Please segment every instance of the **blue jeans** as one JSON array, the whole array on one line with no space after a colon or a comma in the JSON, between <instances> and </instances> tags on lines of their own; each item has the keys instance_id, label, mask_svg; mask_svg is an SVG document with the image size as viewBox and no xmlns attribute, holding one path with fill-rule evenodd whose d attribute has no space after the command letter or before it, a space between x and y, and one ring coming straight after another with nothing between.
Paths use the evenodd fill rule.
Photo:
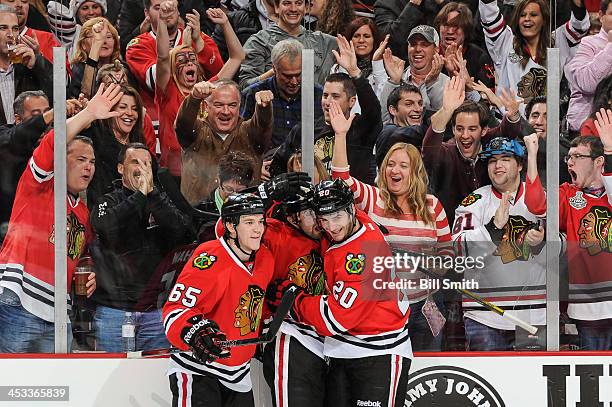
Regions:
<instances>
[{"instance_id":1,"label":"blue jeans","mask_svg":"<svg viewBox=\"0 0 612 407\"><path fill-rule=\"evenodd\" d=\"M117 353L124 352L122 334L122 326L125 319L126 311L118 309L102 306L97 306L94 318L96 329L97 348L102 351ZM161 309L148 312L132 312L132 318L136 326L136 350L147 350L163 348L168 348L170 345L166 337L162 321L162 316Z\"/></svg>"},{"instance_id":2,"label":"blue jeans","mask_svg":"<svg viewBox=\"0 0 612 407\"><path fill-rule=\"evenodd\" d=\"M55 353L54 333L54 323L46 321L32 314L24 309L17 294L5 287L0 296L0 353ZM72 337L72 327L68 320L67 334L68 348L68 353L71 349Z\"/></svg>"},{"instance_id":3,"label":"blue jeans","mask_svg":"<svg viewBox=\"0 0 612 407\"><path fill-rule=\"evenodd\" d=\"M580 350L593 350L599 351L612 350L612 327L608 326L595 326L579 323L581 322L577 320L575 321L579 336L580 344Z\"/></svg>"},{"instance_id":4,"label":"blue jeans","mask_svg":"<svg viewBox=\"0 0 612 407\"><path fill-rule=\"evenodd\" d=\"M468 348L469 351L510 351L514 350L515 338L516 334L514 330L504 330L492 328L468 318L464 318L465 330Z\"/></svg>"},{"instance_id":5,"label":"blue jeans","mask_svg":"<svg viewBox=\"0 0 612 407\"><path fill-rule=\"evenodd\" d=\"M422 308L425 303L425 300L410 304L410 315L408 323L408 329L413 351L417 352L428 351L441 351L442 345L442 340L445 332L444 327L437 337L434 337L426 319L422 312ZM441 313L446 316L442 292L438 291L432 295L433 299Z\"/></svg>"}]
</instances>

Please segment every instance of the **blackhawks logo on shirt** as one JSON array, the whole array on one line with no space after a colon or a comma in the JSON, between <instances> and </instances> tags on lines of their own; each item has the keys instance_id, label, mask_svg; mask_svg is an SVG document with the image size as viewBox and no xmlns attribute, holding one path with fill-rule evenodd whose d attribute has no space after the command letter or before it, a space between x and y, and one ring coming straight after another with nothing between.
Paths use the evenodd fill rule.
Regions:
<instances>
[{"instance_id":1,"label":"blackhawks logo on shirt","mask_svg":"<svg viewBox=\"0 0 612 407\"><path fill-rule=\"evenodd\" d=\"M313 249L310 253L299 257L296 261L289 265L288 279L304 289L308 294L317 295L325 294L325 275L323 269L323 260L320 254Z\"/></svg>"},{"instance_id":2,"label":"blackhawks logo on shirt","mask_svg":"<svg viewBox=\"0 0 612 407\"><path fill-rule=\"evenodd\" d=\"M478 200L482 198L482 195L478 194L472 193L471 194L467 196L461 201L460 205L466 207L473 204L474 203Z\"/></svg>"},{"instance_id":3,"label":"blackhawks logo on shirt","mask_svg":"<svg viewBox=\"0 0 612 407\"><path fill-rule=\"evenodd\" d=\"M238 305L234 311L235 317L233 327L240 329L240 335L244 336L258 331L262 313L263 303L265 295L265 291L257 285L249 285L247 291L240 296Z\"/></svg>"},{"instance_id":4,"label":"blackhawks logo on shirt","mask_svg":"<svg viewBox=\"0 0 612 407\"><path fill-rule=\"evenodd\" d=\"M348 274L352 274L359 275L364 271L366 258L365 254L360 254L362 253L356 255L349 252L346 257L345 269Z\"/></svg>"},{"instance_id":5,"label":"blackhawks logo on shirt","mask_svg":"<svg viewBox=\"0 0 612 407\"><path fill-rule=\"evenodd\" d=\"M214 263L216 261L216 257L213 255L209 255L205 252L203 252L193 259L193 267L198 268L196 269L204 270L211 267Z\"/></svg>"},{"instance_id":6,"label":"blackhawks logo on shirt","mask_svg":"<svg viewBox=\"0 0 612 407\"><path fill-rule=\"evenodd\" d=\"M589 255L593 256L603 252L612 252L612 214L609 208L602 206L593 206L580 220L578 232L579 244L580 248L588 250Z\"/></svg>"},{"instance_id":7,"label":"blackhawks logo on shirt","mask_svg":"<svg viewBox=\"0 0 612 407\"><path fill-rule=\"evenodd\" d=\"M70 213L67 217L67 256L72 260L79 258L83 251L86 241L85 233L86 229L84 225L81 224L74 213ZM55 235L54 224L48 240L53 245L55 240Z\"/></svg>"},{"instance_id":8,"label":"blackhawks logo on shirt","mask_svg":"<svg viewBox=\"0 0 612 407\"><path fill-rule=\"evenodd\" d=\"M524 217L520 216L511 215L508 220L504 228L504 234L502 240L495 251L494 255L500 256L502 263L506 264L516 260L523 261L527 261L532 253L531 248L526 240L526 235L529 230L535 226L535 223L527 220Z\"/></svg>"}]
</instances>

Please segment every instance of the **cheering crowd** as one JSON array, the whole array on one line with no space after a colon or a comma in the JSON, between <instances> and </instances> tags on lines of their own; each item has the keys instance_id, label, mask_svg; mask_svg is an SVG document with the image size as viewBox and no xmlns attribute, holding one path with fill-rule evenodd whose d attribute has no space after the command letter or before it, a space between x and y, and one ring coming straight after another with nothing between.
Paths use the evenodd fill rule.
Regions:
<instances>
[{"instance_id":1,"label":"cheering crowd","mask_svg":"<svg viewBox=\"0 0 612 407\"><path fill-rule=\"evenodd\" d=\"M400 405L413 351L542 349L546 334L527 336L509 320L461 293L419 283L433 277L413 268L387 268L381 278L411 280L411 289L388 292L372 291L372 258L400 252L423 256L480 258L482 266L459 272L451 267L436 267L439 278L476 281L474 293L536 328L546 325L546 252L551 249L561 257L561 327L576 326L577 335L564 336L565 346L585 350L612 350L612 237L612 8L610 0L558 0L554 16L546 1L353 0L90 0L54 1L0 0L0 352L53 352L54 289L53 152L56 142L67 143L68 290L74 291L75 270L88 270L84 292L68 294L71 319L82 309L91 311L95 349L110 352L175 347L186 352L171 355L170 384L176 402L188 398L241 405L251 403L249 365L255 346L222 348L219 341L258 337L289 287L297 285L301 291L276 340L263 349L264 371L276 404L310 405L350 400L384 400L385 405ZM559 214L546 214L547 114L547 47L560 49ZM314 177L302 173L302 51L314 52ZM66 64L66 136L57 141L53 130L53 63ZM560 236L546 237L546 216L559 216ZM53 46L67 49L66 60L53 61ZM134 345L126 350L126 319L130 320ZM348 389L340 395L323 391L331 382Z\"/></svg>"}]
</instances>

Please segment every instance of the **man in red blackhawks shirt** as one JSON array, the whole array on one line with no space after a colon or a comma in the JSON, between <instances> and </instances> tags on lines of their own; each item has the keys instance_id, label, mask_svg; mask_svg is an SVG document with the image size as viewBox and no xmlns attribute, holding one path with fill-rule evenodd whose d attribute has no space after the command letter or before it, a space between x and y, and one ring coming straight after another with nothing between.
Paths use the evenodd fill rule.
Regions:
<instances>
[{"instance_id":1,"label":"man in red blackhawks shirt","mask_svg":"<svg viewBox=\"0 0 612 407\"><path fill-rule=\"evenodd\" d=\"M157 61L157 33L160 16L160 7L163 0L144 0L144 8L145 16L149 17L151 24L151 31L144 33L133 39L128 44L126 50L126 60L130 70L138 81L143 102L154 124L158 124L158 109L154 102ZM205 44L197 54L197 61L204 70L205 78L210 78L217 74L224 64L216 44L209 36L199 33ZM165 19L170 43L170 49L182 44L194 45L190 39L183 39L183 29L178 27L179 13L176 1L172 0L174 11Z\"/></svg>"},{"instance_id":2,"label":"man in red blackhawks shirt","mask_svg":"<svg viewBox=\"0 0 612 407\"><path fill-rule=\"evenodd\" d=\"M255 352L255 345L221 349L215 342L227 339L231 340L253 338L259 335L266 289L273 276L274 258L270 252L261 242L265 228L264 205L260 198L250 194L233 194L222 206L221 215L225 231L222 237L202 244L197 248L181 273L163 309L163 318L166 334L171 344L187 352L172 355L168 372L173 399L172 406L254 406L250 373L250 360Z\"/></svg>"},{"instance_id":3,"label":"man in red blackhawks shirt","mask_svg":"<svg viewBox=\"0 0 612 407\"><path fill-rule=\"evenodd\" d=\"M18 185L8 232L0 252L0 353L45 352L54 353L54 212L53 163L54 132L50 131L43 138L31 157ZM89 211L78 195L88 187L95 170L95 159L91 139L77 135L95 120L103 120L120 114L110 110L122 97L120 86L113 84L105 88L103 84L85 109L66 121L67 131L66 139L67 149L67 253L68 267L67 272L68 292L70 292L74 269L92 234L89 223ZM92 272L88 285L88 296L95 290L95 276ZM70 344L72 336L69 328L68 339ZM68 296L69 307L72 302Z\"/></svg>"},{"instance_id":4,"label":"man in red blackhawks shirt","mask_svg":"<svg viewBox=\"0 0 612 407\"><path fill-rule=\"evenodd\" d=\"M408 309L398 304L398 291L380 289L375 280L390 282L389 270L380 272L373 267L376 256L391 256L391 251L377 225L364 213L356 211L351 189L340 179L333 181L324 181L315 186L313 203L317 219L327 238L322 244L324 268L331 295L309 295L302 293L297 297L293 310L297 320L313 327L320 335L324 336L323 354L331 361L327 380L334 384L334 394L327 394L329 405L360 405L403 406L412 352L407 329ZM349 400L339 400L341 394Z\"/></svg>"},{"instance_id":5,"label":"man in red blackhawks shirt","mask_svg":"<svg viewBox=\"0 0 612 407\"><path fill-rule=\"evenodd\" d=\"M595 124L600 136L580 136L572 140L569 151L565 159L572 182L560 185L559 208L559 229L567 238L567 257L569 281L568 316L574 320L579 334L581 350L612 350L612 270L610 266L612 256L612 110L602 110L596 113ZM528 165L527 184L525 202L532 213L546 214L546 196L537 172L537 164L534 159ZM528 137L525 141L528 148L530 158L537 156L538 145L534 138Z\"/></svg>"}]
</instances>

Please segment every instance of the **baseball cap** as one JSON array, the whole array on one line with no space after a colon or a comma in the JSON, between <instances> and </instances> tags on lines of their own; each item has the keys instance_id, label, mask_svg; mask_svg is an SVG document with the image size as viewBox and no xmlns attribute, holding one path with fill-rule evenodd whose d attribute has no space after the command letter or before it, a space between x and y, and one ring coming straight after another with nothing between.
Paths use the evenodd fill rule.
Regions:
<instances>
[{"instance_id":1,"label":"baseball cap","mask_svg":"<svg viewBox=\"0 0 612 407\"><path fill-rule=\"evenodd\" d=\"M419 25L411 30L407 39L408 43L412 37L416 35L420 35L424 37L429 43L433 43L437 48L439 45L439 35L434 27L426 25Z\"/></svg>"},{"instance_id":2,"label":"baseball cap","mask_svg":"<svg viewBox=\"0 0 612 407\"><path fill-rule=\"evenodd\" d=\"M483 151L479 155L481 159L486 160L490 158L495 155L512 155L520 159L525 158L525 149L518 141L514 139L510 139L503 137L495 137L488 143Z\"/></svg>"}]
</instances>

